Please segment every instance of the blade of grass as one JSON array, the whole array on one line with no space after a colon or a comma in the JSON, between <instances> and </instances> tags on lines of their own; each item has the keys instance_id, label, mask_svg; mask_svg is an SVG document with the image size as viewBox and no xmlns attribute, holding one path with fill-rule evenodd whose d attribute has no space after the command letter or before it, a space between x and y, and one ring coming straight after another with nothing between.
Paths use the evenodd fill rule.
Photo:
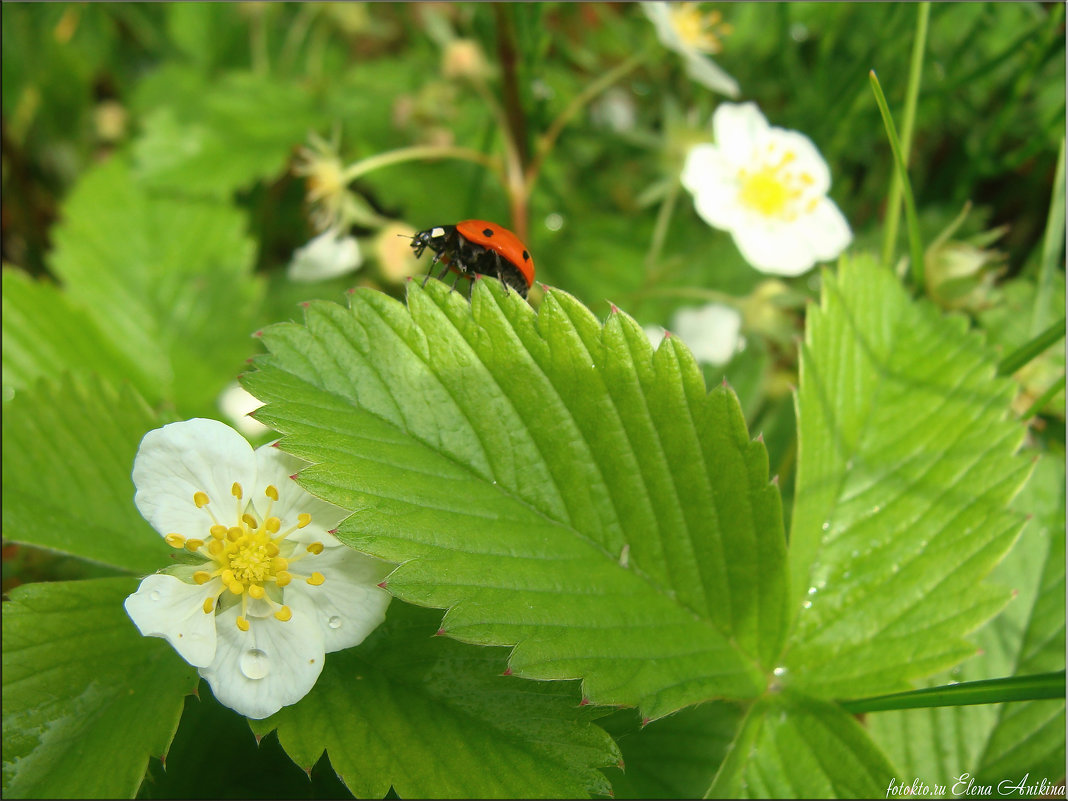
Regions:
<instances>
[{"instance_id":1,"label":"blade of grass","mask_svg":"<svg viewBox=\"0 0 1068 801\"><path fill-rule=\"evenodd\" d=\"M959 706L1020 701L1065 698L1065 670L1056 672L961 683L841 702L842 708L853 714L880 711L949 706Z\"/></svg>"},{"instance_id":2,"label":"blade of grass","mask_svg":"<svg viewBox=\"0 0 1068 801\"><path fill-rule=\"evenodd\" d=\"M918 5L916 28L913 44L902 125L901 140L902 159L907 164L910 156L912 136L917 102L922 78L923 64L930 10L930 2L923 2ZM892 177L887 201L882 260L883 265L891 265L896 244L901 205L902 183L899 173L895 172Z\"/></svg>"},{"instance_id":3,"label":"blade of grass","mask_svg":"<svg viewBox=\"0 0 1068 801\"><path fill-rule=\"evenodd\" d=\"M1054 177L1054 182L1048 218L1043 241L1031 326L1032 335L1042 330L1046 324L1049 304L1048 294L1051 288L1053 276L1064 244L1065 232L1065 141L1062 137Z\"/></svg>"},{"instance_id":4,"label":"blade of grass","mask_svg":"<svg viewBox=\"0 0 1068 801\"><path fill-rule=\"evenodd\" d=\"M1063 374L1059 380L1055 381L1047 390L1040 395L1021 417L1021 421L1025 421L1029 420L1039 412L1059 392L1065 388L1066 384L1066 378Z\"/></svg>"},{"instance_id":5,"label":"blade of grass","mask_svg":"<svg viewBox=\"0 0 1068 801\"><path fill-rule=\"evenodd\" d=\"M1059 340L1065 336L1066 322L1063 318L1002 359L998 365L998 375L1009 375L1014 373Z\"/></svg>"},{"instance_id":6,"label":"blade of grass","mask_svg":"<svg viewBox=\"0 0 1068 801\"><path fill-rule=\"evenodd\" d=\"M910 245L911 274L917 291L922 291L924 284L923 248L913 195L900 145L900 141L884 95L874 70L871 70L869 76L878 107L882 116L902 187Z\"/></svg>"}]
</instances>

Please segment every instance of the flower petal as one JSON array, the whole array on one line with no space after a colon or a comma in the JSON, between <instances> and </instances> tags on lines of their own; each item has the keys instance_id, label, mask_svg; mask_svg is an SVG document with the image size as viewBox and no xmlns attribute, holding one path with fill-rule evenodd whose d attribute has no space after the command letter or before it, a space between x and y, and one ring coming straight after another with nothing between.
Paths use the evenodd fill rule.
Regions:
<instances>
[{"instance_id":1,"label":"flower petal","mask_svg":"<svg viewBox=\"0 0 1068 801\"><path fill-rule=\"evenodd\" d=\"M328 653L360 644L383 620L392 596L377 585L391 572L391 565L343 546L325 549L318 557L300 562L301 570L319 570L327 580L320 586L303 590L315 605L316 615L326 641L325 651ZM287 590L287 600L296 586L290 585L293 590Z\"/></svg>"},{"instance_id":2,"label":"flower petal","mask_svg":"<svg viewBox=\"0 0 1068 801\"><path fill-rule=\"evenodd\" d=\"M283 622L273 617L251 618L249 631L243 633L235 624L240 608L235 606L217 614L218 642L215 659L209 666L201 667L199 673L210 685L218 702L252 719L266 718L285 706L296 703L312 689L321 672L325 659L322 633L314 618L314 606L301 594L286 594L293 614L290 620Z\"/></svg>"},{"instance_id":3,"label":"flower petal","mask_svg":"<svg viewBox=\"0 0 1068 801\"><path fill-rule=\"evenodd\" d=\"M788 224L753 223L734 227L731 232L736 245L747 262L759 271L771 274L790 276L800 275L810 269L818 261L804 233L805 216L800 223Z\"/></svg>"},{"instance_id":4,"label":"flower petal","mask_svg":"<svg viewBox=\"0 0 1068 801\"><path fill-rule=\"evenodd\" d=\"M838 207L828 198L824 197L807 217L804 235L817 261L828 261L836 258L852 242L852 234L848 224Z\"/></svg>"},{"instance_id":5,"label":"flower petal","mask_svg":"<svg viewBox=\"0 0 1068 801\"><path fill-rule=\"evenodd\" d=\"M193 502L194 493L200 490L208 494L214 512L229 521L235 521L234 508L235 500L231 494L232 483L239 482L247 490L255 485L256 463L252 449L246 440L232 428L216 420L195 418L187 421L172 423L147 433L141 442L134 464L132 476L136 489L134 501L142 516L162 535L174 532L184 536L204 539L213 521L207 509L198 509Z\"/></svg>"},{"instance_id":6,"label":"flower petal","mask_svg":"<svg viewBox=\"0 0 1068 801\"><path fill-rule=\"evenodd\" d=\"M284 452L270 443L255 450L260 484L252 500L257 512L261 515L266 513L268 499L262 493L267 484L273 484L279 492L279 499L271 507L271 514L278 517L287 527L296 523L299 513L311 514L311 523L287 537L292 542L308 544L318 541L328 546L337 546L341 543L330 533L349 513L345 510L310 494L291 479L292 475L309 466L309 462Z\"/></svg>"},{"instance_id":7,"label":"flower petal","mask_svg":"<svg viewBox=\"0 0 1068 801\"><path fill-rule=\"evenodd\" d=\"M152 636L165 638L187 662L196 667L210 665L216 654L216 627L215 614L203 612L203 602L220 588L221 582L218 578L203 585L187 584L172 576L163 574L154 574L144 578L136 592L127 597L123 607L143 636Z\"/></svg>"},{"instance_id":8,"label":"flower petal","mask_svg":"<svg viewBox=\"0 0 1068 801\"><path fill-rule=\"evenodd\" d=\"M733 98L739 96L740 90L737 81L710 59L698 53L691 51L683 51L682 53L687 71L690 77L707 88Z\"/></svg>"},{"instance_id":9,"label":"flower petal","mask_svg":"<svg viewBox=\"0 0 1068 801\"><path fill-rule=\"evenodd\" d=\"M698 362L718 365L727 363L737 350L741 325L741 316L737 310L720 303L710 303L701 307L680 309L673 318L672 330L689 348Z\"/></svg>"},{"instance_id":10,"label":"flower petal","mask_svg":"<svg viewBox=\"0 0 1068 801\"><path fill-rule=\"evenodd\" d=\"M338 229L332 228L310 240L307 244L295 251L293 258L287 269L287 275L291 280L301 282L311 282L329 279L346 274L355 270L361 265L363 260L357 240L350 236L343 236Z\"/></svg>"},{"instance_id":11,"label":"flower petal","mask_svg":"<svg viewBox=\"0 0 1068 801\"><path fill-rule=\"evenodd\" d=\"M768 134L769 126L766 119L754 102L747 102L742 104L722 103L715 110L712 121L714 140L725 162L735 168L752 166L754 152Z\"/></svg>"}]
</instances>

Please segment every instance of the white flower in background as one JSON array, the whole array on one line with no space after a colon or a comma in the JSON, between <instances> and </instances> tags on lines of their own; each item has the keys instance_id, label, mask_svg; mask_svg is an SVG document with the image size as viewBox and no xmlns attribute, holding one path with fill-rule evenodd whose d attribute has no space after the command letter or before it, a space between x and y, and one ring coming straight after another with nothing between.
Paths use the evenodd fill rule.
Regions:
<instances>
[{"instance_id":1,"label":"white flower in background","mask_svg":"<svg viewBox=\"0 0 1068 801\"><path fill-rule=\"evenodd\" d=\"M338 229L329 229L311 240L305 245L294 252L294 256L287 269L287 275L291 280L301 282L312 282L337 277L353 271L362 264L362 255L356 239L350 236L343 236Z\"/></svg>"},{"instance_id":2,"label":"white flower in background","mask_svg":"<svg viewBox=\"0 0 1068 801\"><path fill-rule=\"evenodd\" d=\"M238 382L234 381L223 390L218 399L219 409L237 430L247 437L254 437L269 431L268 427L250 417L249 414L265 404L243 388Z\"/></svg>"},{"instance_id":3,"label":"white flower in background","mask_svg":"<svg viewBox=\"0 0 1068 801\"><path fill-rule=\"evenodd\" d=\"M690 150L681 177L683 185L694 195L697 213L711 226L729 231L746 261L761 272L795 276L809 270L817 262L835 259L852 240L851 229L836 205L826 196L830 186L830 170L809 138L800 133L770 126L754 103L720 104L713 116L714 144L697 144Z\"/></svg>"},{"instance_id":4,"label":"white flower in background","mask_svg":"<svg viewBox=\"0 0 1068 801\"><path fill-rule=\"evenodd\" d=\"M727 363L739 348L740 340L741 314L733 308L719 303L710 303L701 307L680 309L675 314L672 323L672 332L688 346L698 362L719 365Z\"/></svg>"},{"instance_id":5,"label":"white flower in background","mask_svg":"<svg viewBox=\"0 0 1068 801\"><path fill-rule=\"evenodd\" d=\"M124 605L142 635L163 637L208 681L218 701L249 718L262 719L301 699L313 687L323 667L325 654L357 645L384 620L390 596L378 586L389 570L386 564L345 547L329 531L347 515L343 510L308 494L289 477L306 464L270 445L254 450L238 432L216 420L192 419L149 432L143 439L134 463L135 503L141 513L172 547L184 549L195 564L176 565L145 578Z\"/></svg>"},{"instance_id":6,"label":"white flower in background","mask_svg":"<svg viewBox=\"0 0 1068 801\"><path fill-rule=\"evenodd\" d=\"M679 309L673 317L671 333L686 344L698 362L716 365L726 364L740 348L742 344L740 333L742 319L740 313L732 307L717 303L710 303L700 307ZM645 325L643 329L653 347L658 347L667 332L661 325Z\"/></svg>"},{"instance_id":7,"label":"white flower in background","mask_svg":"<svg viewBox=\"0 0 1068 801\"><path fill-rule=\"evenodd\" d=\"M717 11L703 13L698 3L641 2L641 6L648 19L654 24L660 42L683 57L689 76L707 88L732 97L737 97L739 90L737 82L706 55L720 53L722 36L729 34L731 30L730 26L722 21L722 15Z\"/></svg>"}]
</instances>

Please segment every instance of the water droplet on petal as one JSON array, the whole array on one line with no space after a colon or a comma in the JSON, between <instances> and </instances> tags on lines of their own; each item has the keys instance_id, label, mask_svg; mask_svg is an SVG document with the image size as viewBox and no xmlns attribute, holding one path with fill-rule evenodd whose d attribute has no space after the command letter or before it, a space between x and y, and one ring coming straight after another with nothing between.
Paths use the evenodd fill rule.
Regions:
<instances>
[{"instance_id":1,"label":"water droplet on petal","mask_svg":"<svg viewBox=\"0 0 1068 801\"><path fill-rule=\"evenodd\" d=\"M335 615L330 617L327 622L327 625L332 629L337 629L341 627L342 623L342 619L338 616Z\"/></svg>"},{"instance_id":2,"label":"water droplet on petal","mask_svg":"<svg viewBox=\"0 0 1068 801\"><path fill-rule=\"evenodd\" d=\"M153 601L159 601L161 597L160 591L153 590L150 594L150 599Z\"/></svg>"},{"instance_id":3,"label":"water droplet on petal","mask_svg":"<svg viewBox=\"0 0 1068 801\"><path fill-rule=\"evenodd\" d=\"M268 656L264 651L257 649L249 649L242 654L239 661L239 667L242 674L250 679L256 680L264 678L268 674L270 667L270 661Z\"/></svg>"}]
</instances>

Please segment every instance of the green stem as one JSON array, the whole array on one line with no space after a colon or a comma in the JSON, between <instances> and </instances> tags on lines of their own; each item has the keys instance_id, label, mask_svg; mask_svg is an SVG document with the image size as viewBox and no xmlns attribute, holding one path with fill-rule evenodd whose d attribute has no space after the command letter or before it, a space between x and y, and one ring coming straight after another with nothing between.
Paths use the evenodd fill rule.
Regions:
<instances>
[{"instance_id":1,"label":"green stem","mask_svg":"<svg viewBox=\"0 0 1068 801\"><path fill-rule=\"evenodd\" d=\"M1066 322L1064 317L1004 358L998 364L997 371L999 375L1011 375L1024 366L1052 345L1064 337L1066 329Z\"/></svg>"},{"instance_id":2,"label":"green stem","mask_svg":"<svg viewBox=\"0 0 1068 801\"><path fill-rule=\"evenodd\" d=\"M1053 699L1063 699L1065 695L1065 671L970 682L841 702L841 706L847 711L854 714L879 711L998 703L1002 702Z\"/></svg>"},{"instance_id":3,"label":"green stem","mask_svg":"<svg viewBox=\"0 0 1068 801\"><path fill-rule=\"evenodd\" d=\"M679 182L674 181L660 205L649 250L646 256L646 270L652 270L661 252L674 211L681 186Z\"/></svg>"},{"instance_id":4,"label":"green stem","mask_svg":"<svg viewBox=\"0 0 1068 801\"><path fill-rule=\"evenodd\" d=\"M923 249L913 195L900 145L900 141L884 95L874 70L869 73L870 80L884 124L902 186L909 237L910 253L910 268L915 286L917 291L922 291L924 286L924 272Z\"/></svg>"},{"instance_id":5,"label":"green stem","mask_svg":"<svg viewBox=\"0 0 1068 801\"><path fill-rule=\"evenodd\" d=\"M1053 277L1064 243L1065 227L1065 141L1062 137L1054 177L1054 184L1043 242L1030 331L1033 336L1044 327L1048 318L1049 298Z\"/></svg>"},{"instance_id":6,"label":"green stem","mask_svg":"<svg viewBox=\"0 0 1068 801\"><path fill-rule=\"evenodd\" d=\"M1052 384L1047 390L1040 395L1021 417L1021 422L1026 422L1036 415L1061 391L1065 389L1066 383L1066 378L1063 374L1059 379Z\"/></svg>"},{"instance_id":7,"label":"green stem","mask_svg":"<svg viewBox=\"0 0 1068 801\"><path fill-rule=\"evenodd\" d=\"M343 173L343 182L347 184L362 176L380 168L409 161L448 158L465 160L480 164L492 170L500 170L500 165L497 159L473 149L449 146L425 145L418 145L385 152L350 164Z\"/></svg>"},{"instance_id":8,"label":"green stem","mask_svg":"<svg viewBox=\"0 0 1068 801\"><path fill-rule=\"evenodd\" d=\"M528 184L533 184L547 155L551 150L557 138L573 116L595 97L645 61L647 55L643 52L635 55L613 68L591 83L582 91L573 97L565 109L555 118L546 132L539 139L534 157L526 170L525 177Z\"/></svg>"},{"instance_id":9,"label":"green stem","mask_svg":"<svg viewBox=\"0 0 1068 801\"><path fill-rule=\"evenodd\" d=\"M930 10L930 2L923 2L919 4L902 125L902 157L907 165L909 159L915 115L923 68L923 62ZM891 266L896 244L901 205L902 181L896 171L891 179L887 200L882 259L884 265Z\"/></svg>"}]
</instances>

